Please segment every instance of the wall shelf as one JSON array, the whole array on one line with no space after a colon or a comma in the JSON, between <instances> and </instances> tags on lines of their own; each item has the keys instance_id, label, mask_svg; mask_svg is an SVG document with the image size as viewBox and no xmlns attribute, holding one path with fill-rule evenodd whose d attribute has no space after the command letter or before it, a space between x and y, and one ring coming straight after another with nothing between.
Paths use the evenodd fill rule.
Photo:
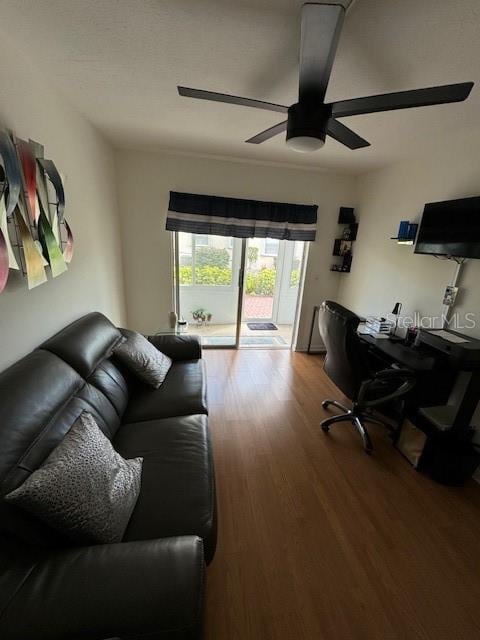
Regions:
<instances>
[{"instance_id":1,"label":"wall shelf","mask_svg":"<svg viewBox=\"0 0 480 640\"><path fill-rule=\"evenodd\" d=\"M341 261L332 264L330 268L330 272L341 273L350 273L353 256L353 243L357 239L358 227L353 208L341 207L339 213L338 224L344 225L341 236L334 239L332 254L335 258L341 258Z\"/></svg>"}]
</instances>

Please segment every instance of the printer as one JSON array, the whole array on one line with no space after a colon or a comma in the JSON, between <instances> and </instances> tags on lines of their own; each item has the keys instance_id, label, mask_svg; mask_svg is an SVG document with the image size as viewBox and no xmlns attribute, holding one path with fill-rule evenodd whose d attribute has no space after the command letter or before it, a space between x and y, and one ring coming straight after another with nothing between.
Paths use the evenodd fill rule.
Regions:
<instances>
[{"instance_id":1,"label":"printer","mask_svg":"<svg viewBox=\"0 0 480 640\"><path fill-rule=\"evenodd\" d=\"M427 347L443 354L448 357L449 364L452 368L465 371L471 371L476 369L480 369L480 340L465 335L449 329L420 329L417 339L417 346L422 347Z\"/></svg>"}]
</instances>

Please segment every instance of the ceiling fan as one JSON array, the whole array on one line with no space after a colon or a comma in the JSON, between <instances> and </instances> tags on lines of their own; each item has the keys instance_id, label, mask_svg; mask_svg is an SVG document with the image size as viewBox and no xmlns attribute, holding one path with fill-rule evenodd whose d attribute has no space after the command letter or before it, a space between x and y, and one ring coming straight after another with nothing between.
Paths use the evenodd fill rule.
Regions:
<instances>
[{"instance_id":1,"label":"ceiling fan","mask_svg":"<svg viewBox=\"0 0 480 640\"><path fill-rule=\"evenodd\" d=\"M245 141L249 143L259 144L286 130L287 145L298 152L310 152L323 147L326 134L351 149L367 147L369 143L343 124L336 118L377 112L464 101L469 95L474 83L468 82L345 100L329 103L324 102L326 92L345 15L345 8L338 4L328 4L310 2L303 4L301 16L301 36L299 82L299 101L289 107L253 99L179 86L178 91L181 96L251 107L288 114L286 119Z\"/></svg>"}]
</instances>

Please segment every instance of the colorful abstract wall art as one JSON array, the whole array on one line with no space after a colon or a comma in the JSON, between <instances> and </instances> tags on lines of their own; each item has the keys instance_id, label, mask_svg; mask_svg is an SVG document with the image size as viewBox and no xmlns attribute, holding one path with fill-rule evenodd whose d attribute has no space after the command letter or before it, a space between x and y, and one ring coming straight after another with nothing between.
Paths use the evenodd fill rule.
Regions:
<instances>
[{"instance_id":1,"label":"colorful abstract wall art","mask_svg":"<svg viewBox=\"0 0 480 640\"><path fill-rule=\"evenodd\" d=\"M65 206L65 196L61 177L53 161L45 158L43 145L31 140L27 141L18 138L8 131L0 130L0 293L4 290L11 270L16 270L26 276L29 290L47 281L47 274L56 277L65 272L73 257L74 243L72 232L64 216Z\"/></svg>"}]
</instances>

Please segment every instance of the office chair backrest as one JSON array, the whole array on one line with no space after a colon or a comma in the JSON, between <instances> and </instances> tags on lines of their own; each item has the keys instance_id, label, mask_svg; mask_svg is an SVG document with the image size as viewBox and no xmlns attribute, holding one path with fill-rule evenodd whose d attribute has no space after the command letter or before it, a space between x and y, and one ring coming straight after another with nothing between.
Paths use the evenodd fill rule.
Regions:
<instances>
[{"instance_id":1,"label":"office chair backrest","mask_svg":"<svg viewBox=\"0 0 480 640\"><path fill-rule=\"evenodd\" d=\"M324 365L325 371L330 378L348 398L355 401L362 382L372 376L364 348L357 334L357 330L360 320L358 316L344 307L332 301L326 300L321 306L319 312L319 331L327 352Z\"/></svg>"}]
</instances>

